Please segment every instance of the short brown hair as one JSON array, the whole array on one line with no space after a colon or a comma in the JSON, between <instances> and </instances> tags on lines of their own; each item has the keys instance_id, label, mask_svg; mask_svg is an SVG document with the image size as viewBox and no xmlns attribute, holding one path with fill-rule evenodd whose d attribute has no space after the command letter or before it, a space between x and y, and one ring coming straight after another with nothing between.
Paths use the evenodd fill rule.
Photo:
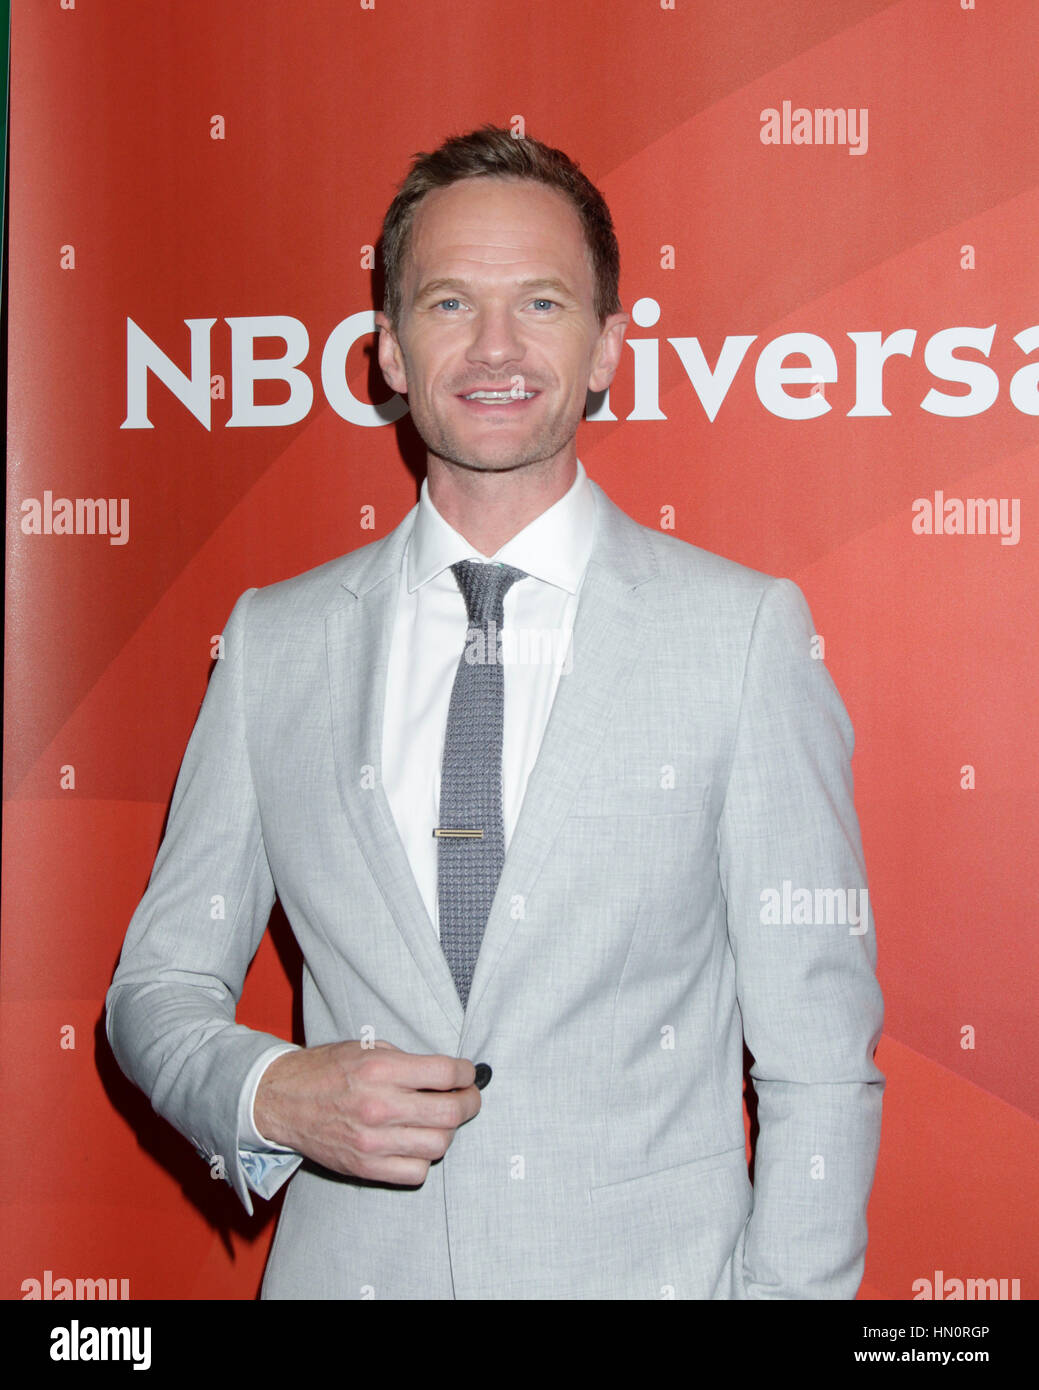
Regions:
<instances>
[{"instance_id":1,"label":"short brown hair","mask_svg":"<svg viewBox=\"0 0 1039 1390\"><path fill-rule=\"evenodd\" d=\"M401 277L416 208L431 190L466 179L481 177L508 177L529 179L559 190L570 200L582 223L595 274L595 307L600 323L619 310L619 250L610 212L603 196L568 155L529 137L517 138L506 128L487 125L469 134L451 137L432 153L419 153L384 218L381 241L384 276L384 313L395 326L401 309Z\"/></svg>"}]
</instances>

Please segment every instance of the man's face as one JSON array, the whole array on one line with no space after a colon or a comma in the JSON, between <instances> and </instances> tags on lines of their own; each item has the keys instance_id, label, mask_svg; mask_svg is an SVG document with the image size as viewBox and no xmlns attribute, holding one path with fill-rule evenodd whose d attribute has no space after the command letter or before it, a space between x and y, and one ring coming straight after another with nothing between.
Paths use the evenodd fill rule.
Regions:
<instances>
[{"instance_id":1,"label":"man's face","mask_svg":"<svg viewBox=\"0 0 1039 1390\"><path fill-rule=\"evenodd\" d=\"M379 313L379 359L385 378L394 390L407 394L414 423L432 456L466 468L498 472L575 457L574 441L588 390L606 390L618 364L627 317L619 313L600 325L594 309L594 273L578 215L564 194L534 181L485 177L462 181L427 194L416 211L402 279L402 309L396 329Z\"/></svg>"}]
</instances>

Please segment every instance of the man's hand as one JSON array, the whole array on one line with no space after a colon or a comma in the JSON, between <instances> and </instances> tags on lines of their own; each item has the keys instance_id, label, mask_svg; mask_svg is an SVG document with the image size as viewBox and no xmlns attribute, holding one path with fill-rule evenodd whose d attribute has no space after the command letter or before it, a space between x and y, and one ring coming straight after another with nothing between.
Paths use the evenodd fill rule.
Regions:
<instances>
[{"instance_id":1,"label":"man's hand","mask_svg":"<svg viewBox=\"0 0 1039 1390\"><path fill-rule=\"evenodd\" d=\"M444 1056L410 1054L378 1039L371 1048L349 1040L283 1054L263 1072L254 1103L254 1121L260 1133L273 1142L286 1145L333 1171L383 1183L420 1187L431 1163L444 1156L458 1126L473 1118L481 1108L481 1095L474 1083L475 1070L471 1061Z\"/></svg>"}]
</instances>

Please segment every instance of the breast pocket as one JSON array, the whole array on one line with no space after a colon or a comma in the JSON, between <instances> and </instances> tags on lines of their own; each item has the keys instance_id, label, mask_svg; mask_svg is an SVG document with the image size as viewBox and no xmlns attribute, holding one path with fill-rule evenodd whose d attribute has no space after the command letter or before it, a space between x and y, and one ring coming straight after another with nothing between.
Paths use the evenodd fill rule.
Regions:
<instances>
[{"instance_id":1,"label":"breast pocket","mask_svg":"<svg viewBox=\"0 0 1039 1390\"><path fill-rule=\"evenodd\" d=\"M716 820L711 808L710 785L702 782L678 782L673 786L622 781L585 783L573 799L556 847L569 864L570 878L591 894L594 885L610 884L611 905L629 916L634 907L651 914L663 910L675 897L692 896L707 875L712 881L718 876L715 860Z\"/></svg>"}]
</instances>

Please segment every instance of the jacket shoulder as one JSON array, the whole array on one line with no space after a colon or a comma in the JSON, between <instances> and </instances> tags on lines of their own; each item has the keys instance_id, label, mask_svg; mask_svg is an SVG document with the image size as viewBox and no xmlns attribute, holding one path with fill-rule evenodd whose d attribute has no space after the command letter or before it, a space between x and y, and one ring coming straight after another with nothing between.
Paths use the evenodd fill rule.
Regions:
<instances>
[{"instance_id":1,"label":"jacket shoulder","mask_svg":"<svg viewBox=\"0 0 1039 1390\"><path fill-rule=\"evenodd\" d=\"M625 578L634 580L639 587L648 579L667 589L685 590L698 598L713 597L740 598L755 603L774 582L774 577L636 521L596 488L604 545L600 553L607 566L615 562Z\"/></svg>"},{"instance_id":2,"label":"jacket shoulder","mask_svg":"<svg viewBox=\"0 0 1039 1390\"><path fill-rule=\"evenodd\" d=\"M413 509L396 528L387 535L340 556L288 578L251 591L250 618L277 623L296 622L323 617L349 600L350 596L361 594L381 583L399 577L401 560L413 519Z\"/></svg>"},{"instance_id":3,"label":"jacket shoulder","mask_svg":"<svg viewBox=\"0 0 1039 1390\"><path fill-rule=\"evenodd\" d=\"M727 592L759 595L773 583L773 576L665 533L643 527L659 567L661 578L687 583L693 583Z\"/></svg>"}]
</instances>

